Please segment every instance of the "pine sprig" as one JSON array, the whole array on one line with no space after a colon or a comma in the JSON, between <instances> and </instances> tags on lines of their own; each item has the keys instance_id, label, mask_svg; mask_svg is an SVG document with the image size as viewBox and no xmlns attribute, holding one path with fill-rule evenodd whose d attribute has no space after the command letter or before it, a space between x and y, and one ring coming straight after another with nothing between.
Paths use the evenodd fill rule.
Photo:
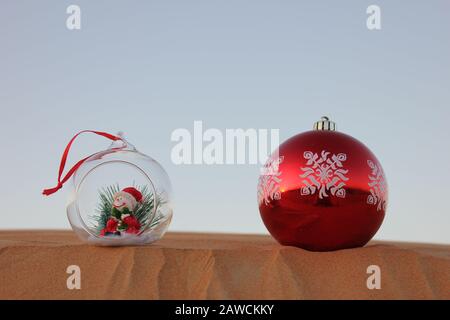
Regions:
<instances>
[{"instance_id":1,"label":"pine sprig","mask_svg":"<svg viewBox=\"0 0 450 320\"><path fill-rule=\"evenodd\" d=\"M156 196L156 204L155 202L155 195L149 189L147 185L141 186L133 186L143 194L143 202L138 204L132 213L139 222L143 228L149 229L157 225L164 216L158 210L163 203L159 195ZM121 190L118 184L99 189L99 196L100 200L95 215L91 216L92 224L92 228L95 229L97 234L100 234L101 230L105 228L108 220L111 216L115 194ZM156 205L156 210L154 209Z\"/></svg>"}]
</instances>

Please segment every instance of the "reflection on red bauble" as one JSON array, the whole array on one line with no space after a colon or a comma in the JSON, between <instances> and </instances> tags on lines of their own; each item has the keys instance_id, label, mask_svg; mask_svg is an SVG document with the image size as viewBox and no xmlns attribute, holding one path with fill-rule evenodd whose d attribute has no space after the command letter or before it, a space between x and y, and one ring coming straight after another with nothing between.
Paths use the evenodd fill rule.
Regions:
<instances>
[{"instance_id":1,"label":"reflection on red bauble","mask_svg":"<svg viewBox=\"0 0 450 320\"><path fill-rule=\"evenodd\" d=\"M314 251L327 251L364 246L376 233L384 219L388 197L387 185L383 170L375 155L363 144L351 136L335 131L335 124L324 117L316 123L313 130L296 135L283 143L271 156L263 168L258 185L258 202L262 220L273 237L283 245L290 245Z\"/></svg>"}]
</instances>

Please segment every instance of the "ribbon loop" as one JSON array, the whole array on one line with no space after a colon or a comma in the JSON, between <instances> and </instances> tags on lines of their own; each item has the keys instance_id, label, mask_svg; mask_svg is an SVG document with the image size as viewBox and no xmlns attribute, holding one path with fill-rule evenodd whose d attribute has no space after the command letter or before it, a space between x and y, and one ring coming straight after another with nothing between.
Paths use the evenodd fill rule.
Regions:
<instances>
[{"instance_id":1,"label":"ribbon loop","mask_svg":"<svg viewBox=\"0 0 450 320\"><path fill-rule=\"evenodd\" d=\"M104 132L89 130L84 130L79 132L74 136L72 138L67 145L63 153L60 164L57 182L57 184L55 187L43 190L42 194L47 196L52 194L56 192L63 187L63 185L74 173L90 156L80 160L67 172L63 179L61 179L62 174L63 174L66 162L71 146L74 141L80 134L85 133L93 133L104 137L113 141L122 140L121 136L117 136Z\"/></svg>"}]
</instances>

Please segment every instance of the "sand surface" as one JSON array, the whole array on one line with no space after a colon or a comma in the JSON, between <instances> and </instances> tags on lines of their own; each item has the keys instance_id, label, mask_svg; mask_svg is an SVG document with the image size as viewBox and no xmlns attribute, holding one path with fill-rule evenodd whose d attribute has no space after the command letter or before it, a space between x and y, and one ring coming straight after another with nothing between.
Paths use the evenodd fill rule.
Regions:
<instances>
[{"instance_id":1,"label":"sand surface","mask_svg":"<svg viewBox=\"0 0 450 320\"><path fill-rule=\"evenodd\" d=\"M322 253L309 252L298 248L279 246L270 236L258 235L206 234L186 233L169 233L160 241L151 245L139 247L98 247L85 245L70 231L0 231L0 299L450 299L450 245L438 245L415 243L371 242L366 247ZM66 270L69 265L78 265L81 271L81 290L69 290L66 283L68 276ZM371 265L379 265L381 273L381 289L368 290L366 282L369 275L366 268Z\"/></svg>"}]
</instances>

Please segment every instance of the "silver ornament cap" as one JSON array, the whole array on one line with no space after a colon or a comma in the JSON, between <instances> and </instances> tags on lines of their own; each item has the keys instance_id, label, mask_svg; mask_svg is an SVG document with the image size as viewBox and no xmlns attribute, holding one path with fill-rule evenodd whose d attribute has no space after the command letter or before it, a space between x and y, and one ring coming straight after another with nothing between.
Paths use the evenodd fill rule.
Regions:
<instances>
[{"instance_id":1,"label":"silver ornament cap","mask_svg":"<svg viewBox=\"0 0 450 320\"><path fill-rule=\"evenodd\" d=\"M320 120L314 123L314 130L330 131L334 131L336 130L336 126L335 122L331 121L327 116L323 116Z\"/></svg>"}]
</instances>

